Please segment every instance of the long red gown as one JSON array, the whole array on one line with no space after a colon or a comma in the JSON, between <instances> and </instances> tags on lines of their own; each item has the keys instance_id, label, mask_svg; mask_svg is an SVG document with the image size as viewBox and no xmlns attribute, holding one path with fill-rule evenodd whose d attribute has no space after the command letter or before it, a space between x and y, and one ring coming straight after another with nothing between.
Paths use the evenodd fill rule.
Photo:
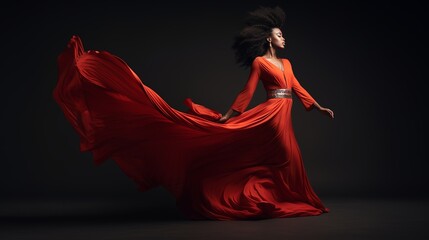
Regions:
<instances>
[{"instance_id":1,"label":"long red gown","mask_svg":"<svg viewBox=\"0 0 429 240\"><path fill-rule=\"evenodd\" d=\"M285 88L292 89L307 109L311 108L314 100L295 78L289 60L283 59L284 72L261 56L256 58L253 62L247 84L234 101L232 108L242 114L232 118L226 123L215 122L222 116L219 112L194 103L189 98L185 102L189 107L189 112L181 112L171 107L155 92L143 83L128 65L121 59L105 51L85 51L79 36L73 36L65 49L58 57L58 81L53 93L54 98L64 112L65 116L80 136L80 150L92 152L95 163L99 164L108 159L114 160L125 174L133 180L142 191L161 186L170 192L177 200L177 207L190 219L209 219L222 220L309 216L318 215L330 211L322 203L311 187L305 171L299 147L295 138L291 118L292 98L276 98L270 99L246 111L259 80L261 80L266 90Z\"/></svg>"}]
</instances>

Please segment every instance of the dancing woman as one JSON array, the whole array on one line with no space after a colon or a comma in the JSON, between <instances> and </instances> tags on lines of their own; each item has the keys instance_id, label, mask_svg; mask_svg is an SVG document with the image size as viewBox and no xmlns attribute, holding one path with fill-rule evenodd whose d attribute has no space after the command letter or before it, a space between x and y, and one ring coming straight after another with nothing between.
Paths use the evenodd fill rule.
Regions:
<instances>
[{"instance_id":1,"label":"dancing woman","mask_svg":"<svg viewBox=\"0 0 429 240\"><path fill-rule=\"evenodd\" d=\"M185 103L189 108L188 112L179 111L171 107L154 91L120 58L106 51L84 50L81 39L74 35L58 59L58 82L52 95L80 137L80 150L92 152L95 163L99 164L108 159L115 161L122 171L135 182L141 191L162 186L175 197L179 209L190 219L205 219L224 220L308 216L320 215L329 211L323 204L310 185L293 129L291 120L292 94L296 94L307 110L315 108L333 118L333 110L320 106L295 78L290 61L276 57L276 51L285 47L285 41L282 30L285 14L281 8L261 7L250 13L245 26L236 39L234 45L238 63L250 67L249 78L244 88L237 96L230 109L224 114L186 99ZM253 108L247 109L258 82L262 80L268 99Z\"/></svg>"}]
</instances>

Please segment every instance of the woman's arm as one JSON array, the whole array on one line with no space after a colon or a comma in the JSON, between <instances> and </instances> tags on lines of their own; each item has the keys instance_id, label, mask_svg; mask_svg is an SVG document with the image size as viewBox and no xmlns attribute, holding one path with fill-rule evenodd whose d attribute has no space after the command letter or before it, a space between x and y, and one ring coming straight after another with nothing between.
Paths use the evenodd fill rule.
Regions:
<instances>
[{"instance_id":1,"label":"woman's arm","mask_svg":"<svg viewBox=\"0 0 429 240\"><path fill-rule=\"evenodd\" d=\"M312 104L317 108L317 109L323 113L328 115L329 116L333 119L334 117L334 113L331 109L320 106L316 101Z\"/></svg>"},{"instance_id":2,"label":"woman's arm","mask_svg":"<svg viewBox=\"0 0 429 240\"><path fill-rule=\"evenodd\" d=\"M259 80L260 74L260 68L258 60L255 59L252 64L248 80L242 91L238 94L230 109L217 121L221 122L225 122L232 117L240 114L245 111L251 100L256 89Z\"/></svg>"},{"instance_id":3,"label":"woman's arm","mask_svg":"<svg viewBox=\"0 0 429 240\"><path fill-rule=\"evenodd\" d=\"M218 121L222 123L225 122L232 117L240 114L240 113L236 111L231 108L227 111L227 113L223 115L222 116Z\"/></svg>"},{"instance_id":4,"label":"woman's arm","mask_svg":"<svg viewBox=\"0 0 429 240\"><path fill-rule=\"evenodd\" d=\"M316 101L299 82L296 78L293 72L292 67L289 61L288 61L290 68L292 72L292 87L294 91L306 109L309 110L313 109L314 107L316 108L323 113L327 114L328 115L332 118L334 118L334 113L331 109L320 106Z\"/></svg>"}]
</instances>

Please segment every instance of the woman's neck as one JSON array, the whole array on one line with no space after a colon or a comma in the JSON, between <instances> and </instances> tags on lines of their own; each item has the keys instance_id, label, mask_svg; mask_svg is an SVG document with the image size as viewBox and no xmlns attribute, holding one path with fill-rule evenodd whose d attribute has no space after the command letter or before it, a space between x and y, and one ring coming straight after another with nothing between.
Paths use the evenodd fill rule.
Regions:
<instances>
[{"instance_id":1,"label":"woman's neck","mask_svg":"<svg viewBox=\"0 0 429 240\"><path fill-rule=\"evenodd\" d=\"M272 58L277 59L276 52L274 48L272 47L268 49L264 55L264 57L268 58Z\"/></svg>"}]
</instances>

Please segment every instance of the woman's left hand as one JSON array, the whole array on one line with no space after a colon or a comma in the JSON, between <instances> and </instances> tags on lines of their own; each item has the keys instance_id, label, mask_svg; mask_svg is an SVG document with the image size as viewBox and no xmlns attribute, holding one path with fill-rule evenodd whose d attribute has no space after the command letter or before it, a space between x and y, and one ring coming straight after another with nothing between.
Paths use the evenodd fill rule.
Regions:
<instances>
[{"instance_id":1,"label":"woman's left hand","mask_svg":"<svg viewBox=\"0 0 429 240\"><path fill-rule=\"evenodd\" d=\"M325 114L326 114L332 118L333 120L334 116L334 113L331 109L322 107L318 109L320 110L318 111L320 111Z\"/></svg>"}]
</instances>

